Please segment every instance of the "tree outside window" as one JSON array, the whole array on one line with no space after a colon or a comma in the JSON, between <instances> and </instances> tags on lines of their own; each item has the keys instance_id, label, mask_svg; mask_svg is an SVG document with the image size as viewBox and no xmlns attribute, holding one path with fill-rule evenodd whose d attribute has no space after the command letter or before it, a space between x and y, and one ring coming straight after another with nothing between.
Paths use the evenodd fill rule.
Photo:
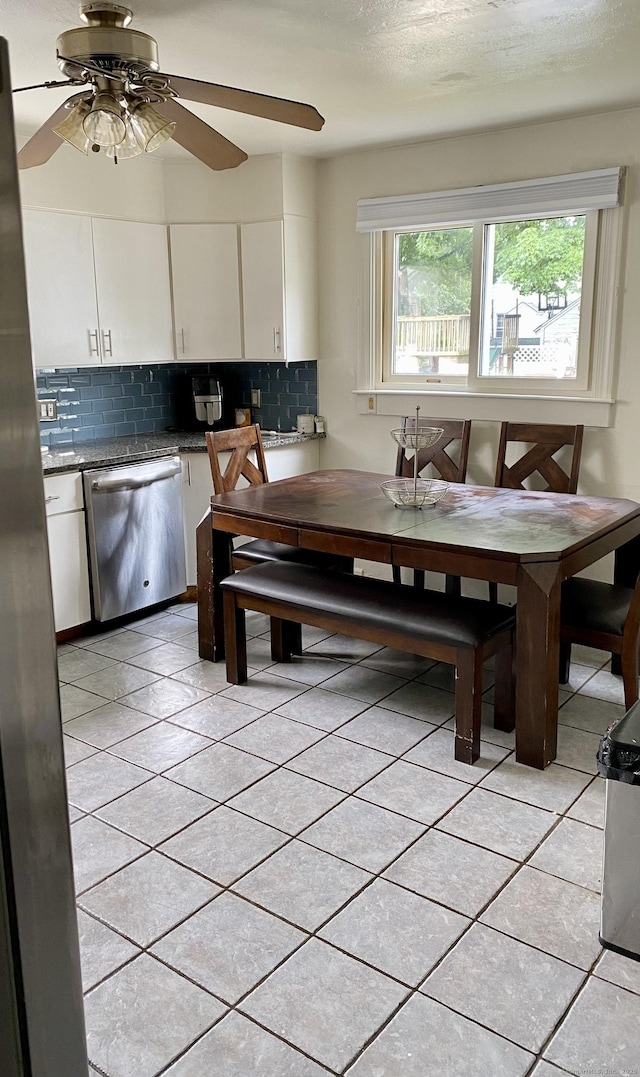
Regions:
<instances>
[{"instance_id":1,"label":"tree outside window","mask_svg":"<svg viewBox=\"0 0 640 1077\"><path fill-rule=\"evenodd\" d=\"M571 379L576 377L581 287L584 259L585 215L484 224L484 251L478 371L483 376ZM395 342L392 366L393 374L418 373L452 378L465 377L469 371L469 349L473 275L474 231L473 226L396 233Z\"/></svg>"}]
</instances>

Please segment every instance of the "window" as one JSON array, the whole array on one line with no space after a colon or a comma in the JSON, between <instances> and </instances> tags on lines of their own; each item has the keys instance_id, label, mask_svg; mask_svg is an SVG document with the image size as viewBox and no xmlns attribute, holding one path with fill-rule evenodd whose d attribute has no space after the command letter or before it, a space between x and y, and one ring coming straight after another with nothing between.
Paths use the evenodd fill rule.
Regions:
<instances>
[{"instance_id":1,"label":"window","mask_svg":"<svg viewBox=\"0 0 640 1077\"><path fill-rule=\"evenodd\" d=\"M361 390L466 392L604 398L610 392L619 225L620 168L513 184L399 198L362 200L358 206L358 230L369 233L370 298L369 381Z\"/></svg>"},{"instance_id":2,"label":"window","mask_svg":"<svg viewBox=\"0 0 640 1077\"><path fill-rule=\"evenodd\" d=\"M437 229L415 232L386 232L384 248L385 268L390 277L386 291L384 349L386 381L398 376L421 374L429 377L466 378L468 371L472 280L473 230L470 226L453 229Z\"/></svg>"}]
</instances>

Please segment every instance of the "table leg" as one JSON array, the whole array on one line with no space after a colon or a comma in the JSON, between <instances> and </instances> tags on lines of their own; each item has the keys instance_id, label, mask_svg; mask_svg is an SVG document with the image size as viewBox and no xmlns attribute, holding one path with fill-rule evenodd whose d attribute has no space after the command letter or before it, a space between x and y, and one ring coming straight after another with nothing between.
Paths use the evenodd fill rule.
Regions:
<instances>
[{"instance_id":1,"label":"table leg","mask_svg":"<svg viewBox=\"0 0 640 1077\"><path fill-rule=\"evenodd\" d=\"M555 758L557 746L557 723L561 573L559 564L544 563L519 565L517 580L516 642L516 761L542 770Z\"/></svg>"},{"instance_id":2,"label":"table leg","mask_svg":"<svg viewBox=\"0 0 640 1077\"><path fill-rule=\"evenodd\" d=\"M210 509L196 528L199 657L211 661L218 661L224 658L224 618L222 596L219 586L220 581L231 573L231 536L225 532L213 530Z\"/></svg>"}]
</instances>

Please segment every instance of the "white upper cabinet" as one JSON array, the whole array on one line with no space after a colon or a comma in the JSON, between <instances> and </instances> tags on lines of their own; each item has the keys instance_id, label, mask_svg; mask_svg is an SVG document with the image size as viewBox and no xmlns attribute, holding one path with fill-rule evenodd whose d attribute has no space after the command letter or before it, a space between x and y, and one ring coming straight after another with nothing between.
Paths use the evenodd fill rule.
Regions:
<instances>
[{"instance_id":1,"label":"white upper cabinet","mask_svg":"<svg viewBox=\"0 0 640 1077\"><path fill-rule=\"evenodd\" d=\"M33 359L35 367L86 366L103 363L118 364L165 362L174 359L166 227L161 225L104 219L48 211L24 210L23 217L25 254Z\"/></svg>"},{"instance_id":2,"label":"white upper cabinet","mask_svg":"<svg viewBox=\"0 0 640 1077\"><path fill-rule=\"evenodd\" d=\"M111 364L124 364L171 361L174 357L170 294L167 238L165 225L95 218L92 222L97 297L100 328L102 361Z\"/></svg>"},{"instance_id":3,"label":"white upper cabinet","mask_svg":"<svg viewBox=\"0 0 640 1077\"><path fill-rule=\"evenodd\" d=\"M283 220L247 223L241 226L242 285L245 349L244 355L246 360L270 360L290 362L312 360L318 357L317 332L317 300L315 222L309 218L286 215Z\"/></svg>"},{"instance_id":4,"label":"white upper cabinet","mask_svg":"<svg viewBox=\"0 0 640 1077\"><path fill-rule=\"evenodd\" d=\"M284 213L284 217L242 224L228 223L165 225L84 216L62 212L26 209L23 215L28 293L34 366L43 367L139 364L143 363L233 361L237 360L296 362L318 359L317 311L316 226L314 218Z\"/></svg>"},{"instance_id":5,"label":"white upper cabinet","mask_svg":"<svg viewBox=\"0 0 640 1077\"><path fill-rule=\"evenodd\" d=\"M100 363L98 321L90 218L53 212L26 210L22 213L33 363L37 367L90 365Z\"/></svg>"},{"instance_id":6,"label":"white upper cabinet","mask_svg":"<svg viewBox=\"0 0 640 1077\"><path fill-rule=\"evenodd\" d=\"M242 279L244 314L245 358L249 360L282 360L284 356L284 249L282 220L246 224L241 226L242 254Z\"/></svg>"},{"instance_id":7,"label":"white upper cabinet","mask_svg":"<svg viewBox=\"0 0 640 1077\"><path fill-rule=\"evenodd\" d=\"M237 224L178 224L170 226L170 242L174 321L177 359L187 361L206 361L242 358L242 338Z\"/></svg>"}]
</instances>

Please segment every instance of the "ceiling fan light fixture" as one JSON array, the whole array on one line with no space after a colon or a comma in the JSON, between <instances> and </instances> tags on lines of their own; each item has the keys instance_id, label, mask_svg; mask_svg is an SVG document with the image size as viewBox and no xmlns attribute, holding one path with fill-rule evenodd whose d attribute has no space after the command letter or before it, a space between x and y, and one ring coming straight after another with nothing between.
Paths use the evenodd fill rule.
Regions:
<instances>
[{"instance_id":1,"label":"ceiling fan light fixture","mask_svg":"<svg viewBox=\"0 0 640 1077\"><path fill-rule=\"evenodd\" d=\"M84 132L91 143L104 147L117 146L125 140L127 132L123 111L119 103L109 92L101 91L95 95L90 111L84 117L82 125Z\"/></svg>"},{"instance_id":2,"label":"ceiling fan light fixture","mask_svg":"<svg viewBox=\"0 0 640 1077\"><path fill-rule=\"evenodd\" d=\"M87 155L92 143L85 133L83 127L84 118L88 115L90 108L86 102L81 102L72 108L64 120L53 129L57 135L75 148Z\"/></svg>"},{"instance_id":3,"label":"ceiling fan light fixture","mask_svg":"<svg viewBox=\"0 0 640 1077\"><path fill-rule=\"evenodd\" d=\"M172 137L176 127L175 121L169 121L156 110L147 102L142 102L131 111L131 122L142 141L146 152L150 153L156 150Z\"/></svg>"},{"instance_id":4,"label":"ceiling fan light fixture","mask_svg":"<svg viewBox=\"0 0 640 1077\"><path fill-rule=\"evenodd\" d=\"M126 135L124 140L120 143L116 145L108 147L105 151L105 155L110 158L116 158L119 160L129 159L144 154L145 148L137 133L129 119L127 119L126 126Z\"/></svg>"},{"instance_id":5,"label":"ceiling fan light fixture","mask_svg":"<svg viewBox=\"0 0 640 1077\"><path fill-rule=\"evenodd\" d=\"M81 17L85 25L65 31L57 37L57 64L67 81L48 82L14 90L66 86L82 86L83 107L79 109L77 94L59 106L18 152L18 167L24 169L47 163L64 139L85 154L103 149L114 159L137 156L140 151L152 153L173 137L182 148L215 171L236 167L248 159L245 152L178 102L182 99L317 131L323 127L324 119L313 106L292 100L161 72L156 41L148 34L130 28L131 9L104 0L81 1ZM70 120L66 112L76 110Z\"/></svg>"}]
</instances>

